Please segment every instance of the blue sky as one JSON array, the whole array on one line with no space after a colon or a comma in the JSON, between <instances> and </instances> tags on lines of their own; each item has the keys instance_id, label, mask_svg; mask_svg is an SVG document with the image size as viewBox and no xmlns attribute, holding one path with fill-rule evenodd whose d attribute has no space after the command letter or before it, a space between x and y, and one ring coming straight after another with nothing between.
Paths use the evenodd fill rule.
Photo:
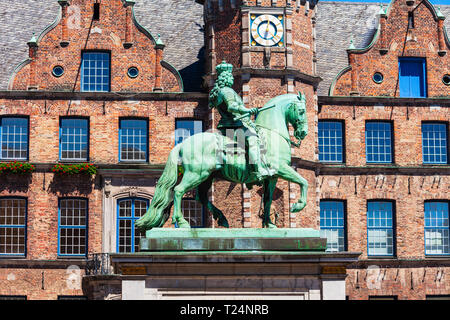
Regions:
<instances>
[{"instance_id":1,"label":"blue sky","mask_svg":"<svg viewBox=\"0 0 450 320\"><path fill-rule=\"evenodd\" d=\"M389 0L330 0L332 1L336 1L353 2L374 2L379 3L381 2L388 3L391 1ZM450 0L431 0L431 4L432 3L436 5L444 4L445 5L450 5Z\"/></svg>"}]
</instances>

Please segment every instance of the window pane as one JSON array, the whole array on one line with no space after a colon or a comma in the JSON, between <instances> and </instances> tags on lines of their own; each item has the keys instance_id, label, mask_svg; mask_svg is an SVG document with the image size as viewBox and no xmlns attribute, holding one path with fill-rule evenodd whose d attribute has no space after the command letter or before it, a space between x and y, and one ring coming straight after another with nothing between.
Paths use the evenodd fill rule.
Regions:
<instances>
[{"instance_id":1,"label":"window pane","mask_svg":"<svg viewBox=\"0 0 450 320\"><path fill-rule=\"evenodd\" d=\"M319 160L323 162L343 162L343 147L342 143L343 139L342 124L341 122L323 121L319 121L318 127L319 133L318 132L319 140Z\"/></svg>"},{"instance_id":2,"label":"window pane","mask_svg":"<svg viewBox=\"0 0 450 320\"><path fill-rule=\"evenodd\" d=\"M182 202L181 207L183 214L184 218L190 223L191 227L204 227L203 211L203 207L198 201L194 200L184 199Z\"/></svg>"},{"instance_id":3,"label":"window pane","mask_svg":"<svg viewBox=\"0 0 450 320\"><path fill-rule=\"evenodd\" d=\"M88 119L62 119L60 125L61 127L60 131L61 133L60 140L61 160L87 160L88 142Z\"/></svg>"},{"instance_id":4,"label":"window pane","mask_svg":"<svg viewBox=\"0 0 450 320\"><path fill-rule=\"evenodd\" d=\"M60 213L59 224L59 254L64 255L86 255L86 242L87 220L87 200L83 199L64 199L59 202L60 207L59 209Z\"/></svg>"},{"instance_id":5,"label":"window pane","mask_svg":"<svg viewBox=\"0 0 450 320\"><path fill-rule=\"evenodd\" d=\"M6 198L4 199L0 199L0 255L4 254L13 255L25 255L25 251L26 241L25 237L26 223L26 200L22 199L10 199Z\"/></svg>"},{"instance_id":6,"label":"window pane","mask_svg":"<svg viewBox=\"0 0 450 320\"><path fill-rule=\"evenodd\" d=\"M200 120L176 120L175 145L182 142L187 138L198 133L204 132L203 131L203 122Z\"/></svg>"},{"instance_id":7,"label":"window pane","mask_svg":"<svg viewBox=\"0 0 450 320\"><path fill-rule=\"evenodd\" d=\"M26 160L28 155L28 118L19 118L5 117L0 119L0 147L1 145L0 159L5 160Z\"/></svg>"},{"instance_id":8,"label":"window pane","mask_svg":"<svg viewBox=\"0 0 450 320\"><path fill-rule=\"evenodd\" d=\"M147 145L148 137L147 120L121 120L120 123L119 135L120 145L120 161L147 161Z\"/></svg>"},{"instance_id":9,"label":"window pane","mask_svg":"<svg viewBox=\"0 0 450 320\"><path fill-rule=\"evenodd\" d=\"M447 164L448 160L447 158L448 154L447 147L447 125L440 123L422 123L422 140L423 162L431 164Z\"/></svg>"},{"instance_id":10,"label":"window pane","mask_svg":"<svg viewBox=\"0 0 450 320\"><path fill-rule=\"evenodd\" d=\"M139 243L141 238L145 237L145 233L138 230L135 226L135 222L147 212L149 201L142 199L133 198L118 201L118 221L117 226L118 230L117 243L117 251L121 253L136 252L139 250Z\"/></svg>"},{"instance_id":11,"label":"window pane","mask_svg":"<svg viewBox=\"0 0 450 320\"><path fill-rule=\"evenodd\" d=\"M393 207L391 202L368 202L367 219L368 243L368 255L394 255L393 220Z\"/></svg>"},{"instance_id":12,"label":"window pane","mask_svg":"<svg viewBox=\"0 0 450 320\"><path fill-rule=\"evenodd\" d=\"M110 54L102 52L86 52L82 54L81 79L81 91L93 91L106 92L110 91Z\"/></svg>"},{"instance_id":13,"label":"window pane","mask_svg":"<svg viewBox=\"0 0 450 320\"><path fill-rule=\"evenodd\" d=\"M450 238L449 231L449 206L448 202L425 202L425 254L430 255L446 255L450 254L449 243Z\"/></svg>"},{"instance_id":14,"label":"window pane","mask_svg":"<svg viewBox=\"0 0 450 320\"><path fill-rule=\"evenodd\" d=\"M369 163L392 163L392 152L391 129L391 123L387 122L367 122L365 132L366 154L366 161Z\"/></svg>"},{"instance_id":15,"label":"window pane","mask_svg":"<svg viewBox=\"0 0 450 320\"><path fill-rule=\"evenodd\" d=\"M327 238L327 251L332 252L341 251L345 251L345 238L344 203L341 201L320 201L320 221L321 237Z\"/></svg>"}]
</instances>

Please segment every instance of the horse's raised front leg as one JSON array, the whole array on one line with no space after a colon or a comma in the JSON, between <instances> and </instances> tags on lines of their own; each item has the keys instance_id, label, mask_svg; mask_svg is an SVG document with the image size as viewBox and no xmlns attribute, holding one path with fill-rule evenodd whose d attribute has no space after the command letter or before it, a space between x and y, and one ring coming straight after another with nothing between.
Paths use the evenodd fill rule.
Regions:
<instances>
[{"instance_id":1,"label":"horse's raised front leg","mask_svg":"<svg viewBox=\"0 0 450 320\"><path fill-rule=\"evenodd\" d=\"M189 222L185 220L181 208L181 203L184 195L189 191L197 187L209 177L209 172L201 172L185 171L182 180L179 185L174 188L174 209L172 221L173 224L177 223L179 228L190 228Z\"/></svg>"},{"instance_id":2,"label":"horse's raised front leg","mask_svg":"<svg viewBox=\"0 0 450 320\"><path fill-rule=\"evenodd\" d=\"M271 206L273 199L273 194L276 187L277 182L277 178L272 178L264 181L264 193L263 197L264 205L263 228L277 228L275 224L273 223L272 222L270 216Z\"/></svg>"},{"instance_id":3,"label":"horse's raised front leg","mask_svg":"<svg viewBox=\"0 0 450 320\"><path fill-rule=\"evenodd\" d=\"M218 221L218 225L227 228L229 228L229 224L226 218L221 210L216 207L209 201L208 196L208 192L211 187L212 183L212 178L209 178L209 179L202 183L201 183L197 189L196 199L204 205L212 214L214 219Z\"/></svg>"},{"instance_id":4,"label":"horse's raised front leg","mask_svg":"<svg viewBox=\"0 0 450 320\"><path fill-rule=\"evenodd\" d=\"M299 212L304 209L307 203L307 199L308 183L306 179L305 179L291 167L286 164L280 165L278 173L279 177L290 182L296 183L296 184L300 185L301 189L301 197L298 202L294 204L291 208L291 212L296 213L294 212Z\"/></svg>"}]
</instances>

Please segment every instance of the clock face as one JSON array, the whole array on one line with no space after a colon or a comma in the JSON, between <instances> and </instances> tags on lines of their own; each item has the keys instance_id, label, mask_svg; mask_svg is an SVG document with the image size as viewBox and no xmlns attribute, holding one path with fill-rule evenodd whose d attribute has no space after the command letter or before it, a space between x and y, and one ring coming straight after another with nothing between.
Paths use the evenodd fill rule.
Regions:
<instances>
[{"instance_id":1,"label":"clock face","mask_svg":"<svg viewBox=\"0 0 450 320\"><path fill-rule=\"evenodd\" d=\"M283 16L277 16L266 14L261 15L251 15L251 46L263 46L267 47L278 46L282 47L284 45L283 41L284 35Z\"/></svg>"}]
</instances>

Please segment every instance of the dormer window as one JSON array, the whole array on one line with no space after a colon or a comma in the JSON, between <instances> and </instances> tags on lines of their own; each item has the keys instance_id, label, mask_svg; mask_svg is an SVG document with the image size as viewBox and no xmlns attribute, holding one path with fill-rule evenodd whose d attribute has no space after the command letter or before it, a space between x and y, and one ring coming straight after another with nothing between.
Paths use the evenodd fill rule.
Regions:
<instances>
[{"instance_id":1,"label":"dormer window","mask_svg":"<svg viewBox=\"0 0 450 320\"><path fill-rule=\"evenodd\" d=\"M100 18L100 3L94 3L94 7L93 20L99 20Z\"/></svg>"}]
</instances>

